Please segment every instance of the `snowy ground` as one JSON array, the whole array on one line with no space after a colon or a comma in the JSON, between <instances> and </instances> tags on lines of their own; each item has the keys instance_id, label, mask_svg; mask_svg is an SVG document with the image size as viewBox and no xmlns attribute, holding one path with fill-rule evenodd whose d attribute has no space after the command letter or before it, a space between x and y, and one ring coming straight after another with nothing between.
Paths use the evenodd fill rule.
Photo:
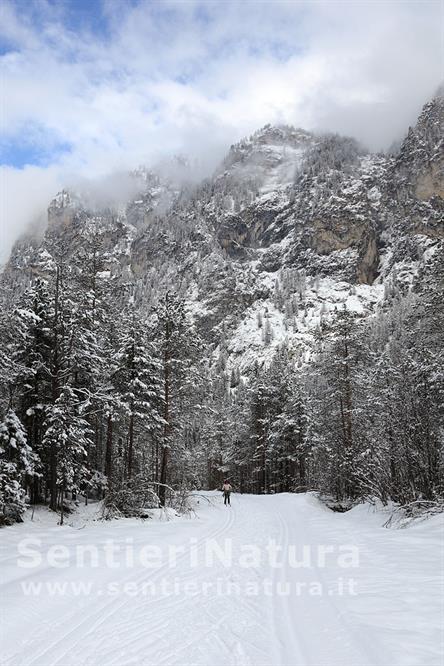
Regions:
<instances>
[{"instance_id":1,"label":"snowy ground","mask_svg":"<svg viewBox=\"0 0 444 666\"><path fill-rule=\"evenodd\" d=\"M83 518L63 527L55 526L53 514L38 512L35 521L0 530L2 583L1 664L23 666L212 665L365 666L432 666L441 664L440 630L444 611L438 578L442 572L442 521L440 516L407 529L389 530L381 527L385 517L362 505L346 514L333 514L309 495L234 496L231 509L223 507L219 494L209 493L200 498L196 517L170 520L93 522L92 507L86 525ZM33 560L42 559L36 566L29 567ZM110 555L109 543L116 549Z\"/></svg>"}]
</instances>

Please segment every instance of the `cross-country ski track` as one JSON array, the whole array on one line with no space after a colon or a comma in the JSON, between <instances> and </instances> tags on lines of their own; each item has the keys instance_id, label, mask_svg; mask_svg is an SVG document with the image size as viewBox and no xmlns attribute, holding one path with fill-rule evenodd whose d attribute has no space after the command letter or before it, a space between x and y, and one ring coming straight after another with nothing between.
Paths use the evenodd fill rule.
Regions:
<instances>
[{"instance_id":1,"label":"cross-country ski track","mask_svg":"<svg viewBox=\"0 0 444 666\"><path fill-rule=\"evenodd\" d=\"M1 581L2 585L1 662L4 666L215 666L441 666L443 610L442 594L442 520L439 516L405 529L383 529L384 516L364 504L343 515L329 511L312 494L258 496L233 494L231 507L224 507L219 492L197 496L196 515L168 520L87 521L85 525L57 526L50 512L37 512L35 520L1 530ZM18 558L31 559L23 554L23 539L40 539L43 556L37 567L18 566ZM138 557L145 546L162 548L162 561L149 568ZM54 566L46 556L53 545L60 545L64 554L69 553L69 566ZM79 566L77 550L90 545L101 553L99 566L87 559ZM110 540L119 546L111 567L103 560L101 548ZM166 548L178 546L176 563L167 562ZM275 567L269 556L271 542L280 546ZM219 556L208 562L209 543L220 548ZM345 566L341 554L354 553L353 566ZM232 543L232 561L224 561L221 552L227 553ZM299 566L287 556L293 547ZM301 566L305 554L309 553L309 566ZM74 586L84 583L92 586L82 590ZM249 557L259 556L252 567ZM160 588L165 581L170 587L166 591ZM62 587L54 591L54 582Z\"/></svg>"}]
</instances>

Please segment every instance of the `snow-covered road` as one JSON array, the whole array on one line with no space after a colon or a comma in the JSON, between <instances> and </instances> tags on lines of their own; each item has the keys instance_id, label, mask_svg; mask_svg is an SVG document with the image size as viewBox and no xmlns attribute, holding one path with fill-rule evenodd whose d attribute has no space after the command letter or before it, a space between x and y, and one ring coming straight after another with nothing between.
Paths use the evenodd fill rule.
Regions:
<instances>
[{"instance_id":1,"label":"snow-covered road","mask_svg":"<svg viewBox=\"0 0 444 666\"><path fill-rule=\"evenodd\" d=\"M443 607L439 578L442 573L442 521L439 517L402 531L380 528L383 518L362 505L347 514L334 514L323 507L311 495L234 496L231 508L224 507L218 494L210 493L200 498L196 518L162 522L126 520L107 522L88 522L85 527L58 527L46 519L1 530L2 616L1 620L2 664L24 666L216 665L359 666L437 666L441 664Z\"/></svg>"}]
</instances>

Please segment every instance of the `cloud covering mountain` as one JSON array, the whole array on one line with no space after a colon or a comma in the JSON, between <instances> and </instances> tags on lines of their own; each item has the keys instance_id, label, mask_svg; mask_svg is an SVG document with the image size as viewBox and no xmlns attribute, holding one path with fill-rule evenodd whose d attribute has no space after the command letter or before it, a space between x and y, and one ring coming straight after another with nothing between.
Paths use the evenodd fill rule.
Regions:
<instances>
[{"instance_id":1,"label":"cloud covering mountain","mask_svg":"<svg viewBox=\"0 0 444 666\"><path fill-rule=\"evenodd\" d=\"M1 40L3 97L2 132L2 181L1 259L5 259L14 239L35 217L45 215L45 204L58 189L79 179L100 179L142 163L152 163L171 153L186 153L200 162L200 169L210 171L220 159L226 146L266 123L288 123L308 129L336 131L353 135L373 149L385 148L403 134L442 77L441 3L349 3L147 2L56 3L41 0L37 2L2 2Z\"/></svg>"}]
</instances>

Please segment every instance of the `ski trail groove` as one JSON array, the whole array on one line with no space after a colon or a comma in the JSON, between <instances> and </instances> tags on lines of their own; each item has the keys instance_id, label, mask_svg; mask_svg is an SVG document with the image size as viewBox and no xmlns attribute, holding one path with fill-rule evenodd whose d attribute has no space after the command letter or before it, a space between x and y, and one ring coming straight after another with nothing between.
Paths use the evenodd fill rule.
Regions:
<instances>
[{"instance_id":1,"label":"ski trail groove","mask_svg":"<svg viewBox=\"0 0 444 666\"><path fill-rule=\"evenodd\" d=\"M311 666L311 662L307 660L307 652L304 648L301 634L296 634L294 613L290 609L289 599L292 593L291 587L290 590L290 595L284 594L281 597L276 594L274 606L275 621L276 633L279 638L278 645L279 649L277 657L279 659L278 663L284 666ZM279 510L276 513L280 530L279 546L281 544L283 553L288 552L288 547L290 542L287 522ZM288 574L288 569L283 562L282 567L275 570L275 574L282 586L287 582L291 585ZM289 649L291 650L291 662L287 657Z\"/></svg>"},{"instance_id":2,"label":"ski trail groove","mask_svg":"<svg viewBox=\"0 0 444 666\"><path fill-rule=\"evenodd\" d=\"M131 601L131 598L124 597L120 604L116 605L116 599L114 598L105 603L82 619L79 623L72 627L48 647L34 657L26 666L36 666L39 664L46 666L45 658L49 652L55 652L58 646L66 642L68 638L75 636L79 633L79 638L65 651L56 657L57 661L65 658L68 653L75 649L83 639L81 629L88 625L89 629L87 633L91 633L98 628ZM165 564L154 572L147 572L144 570L143 575L135 577L133 573L124 579L125 583L134 582L139 585L149 579L156 581L169 569L169 565ZM216 538L225 532L233 520L230 512L227 521L220 525L215 529L203 535L194 545L197 548L203 544L208 538ZM176 558L178 565L189 556L186 552ZM100 615L100 620L90 627L92 621L95 622ZM112 610L108 613L103 615L108 609Z\"/></svg>"}]
</instances>

